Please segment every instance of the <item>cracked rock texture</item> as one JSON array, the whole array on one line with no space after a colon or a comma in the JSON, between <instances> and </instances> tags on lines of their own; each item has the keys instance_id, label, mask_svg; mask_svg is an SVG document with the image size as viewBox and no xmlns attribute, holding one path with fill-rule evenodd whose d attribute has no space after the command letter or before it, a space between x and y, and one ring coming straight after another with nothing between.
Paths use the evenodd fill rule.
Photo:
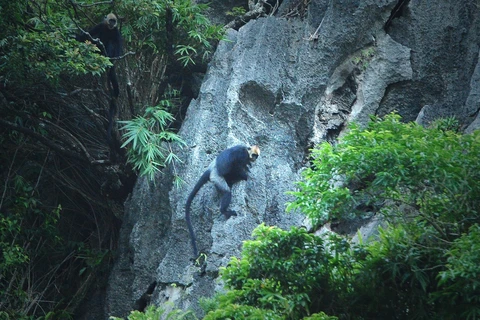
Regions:
<instances>
[{"instance_id":1,"label":"cracked rock texture","mask_svg":"<svg viewBox=\"0 0 480 320\"><path fill-rule=\"evenodd\" d=\"M103 310L92 309L92 319L107 319L109 315L125 316L134 308L142 308L142 294L151 293L151 303L160 304L169 300L182 309L192 308L201 316L198 300L203 296L211 296L222 287L217 281L219 267L226 265L230 257L240 255L243 240L249 239L253 229L260 223L287 228L305 223L300 213L285 214L285 203L292 199L286 192L294 189L302 168L307 165L309 147L323 141L334 141L352 119L365 125L371 115L382 115L397 110L407 122L415 120L427 124L437 117L455 115L469 133L479 127L480 71L479 63L480 9L476 1L466 0L423 1L417 0L312 0L303 15L287 18L298 1L285 0L275 15L251 21L237 31L228 30L227 40L220 43L206 73L198 98L191 102L180 133L189 146L176 151L182 161L158 176L155 184L140 178L126 206L116 262L111 274L107 291L101 298ZM259 145L262 153L251 169L250 180L239 183L234 187L231 208L240 214L227 220L218 212L219 198L213 186L207 183L192 202L192 219L199 249L207 255L206 265L201 269L194 266L188 232L184 217L185 201L200 175L219 152L236 144ZM184 181L178 189L173 184L174 174Z\"/></svg>"}]
</instances>

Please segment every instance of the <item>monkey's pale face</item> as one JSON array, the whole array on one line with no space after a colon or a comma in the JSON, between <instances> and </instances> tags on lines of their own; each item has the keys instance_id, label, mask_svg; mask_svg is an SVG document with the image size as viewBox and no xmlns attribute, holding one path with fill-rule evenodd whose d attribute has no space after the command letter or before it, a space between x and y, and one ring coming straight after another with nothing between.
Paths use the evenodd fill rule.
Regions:
<instances>
[{"instance_id":1,"label":"monkey's pale face","mask_svg":"<svg viewBox=\"0 0 480 320\"><path fill-rule=\"evenodd\" d=\"M105 20L109 29L111 30L115 28L117 25L117 19L116 17L112 12L105 17Z\"/></svg>"},{"instance_id":2,"label":"monkey's pale face","mask_svg":"<svg viewBox=\"0 0 480 320\"><path fill-rule=\"evenodd\" d=\"M254 162L258 157L260 155L260 151L259 147L255 145L251 147L249 152L250 156L250 162Z\"/></svg>"}]
</instances>

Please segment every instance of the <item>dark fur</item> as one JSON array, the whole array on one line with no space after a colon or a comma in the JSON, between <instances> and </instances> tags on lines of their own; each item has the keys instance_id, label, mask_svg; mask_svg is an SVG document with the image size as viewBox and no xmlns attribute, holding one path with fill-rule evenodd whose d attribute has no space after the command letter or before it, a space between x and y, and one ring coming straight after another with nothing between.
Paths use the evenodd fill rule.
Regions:
<instances>
[{"instance_id":1,"label":"dark fur","mask_svg":"<svg viewBox=\"0 0 480 320\"><path fill-rule=\"evenodd\" d=\"M106 16L103 21L88 31L88 33L83 33L76 36L76 40L81 42L85 42L87 40L91 41L97 45L104 55L111 58L118 57L122 55L123 46L123 42L121 34L117 26L110 30ZM100 40L101 44L96 40L96 39Z\"/></svg>"},{"instance_id":2,"label":"dark fur","mask_svg":"<svg viewBox=\"0 0 480 320\"><path fill-rule=\"evenodd\" d=\"M87 40L91 41L96 44L99 49L101 50L102 54L110 58L113 58L121 56L123 51L123 39L115 21L115 25L111 30L109 27L109 22L107 17L111 15L116 18L113 14L110 14L105 17L103 21L88 31L88 33L83 33L76 36L76 41L84 42ZM109 68L107 75L113 90L113 97L117 98L119 95L119 88L114 66Z\"/></svg>"},{"instance_id":3,"label":"dark fur","mask_svg":"<svg viewBox=\"0 0 480 320\"><path fill-rule=\"evenodd\" d=\"M117 16L110 14L105 17L103 21L88 31L88 33L83 33L76 36L76 41L84 42L87 40L91 41L96 44L104 56L111 58L113 58L121 56L123 52L123 40L120 32L117 26ZM109 89L111 96L110 106L108 114L107 142L111 143L111 133L113 125L113 119L115 115L117 107L116 106L116 99L119 95L119 86L114 66L112 66L107 70L107 75L109 82Z\"/></svg>"},{"instance_id":4,"label":"dark fur","mask_svg":"<svg viewBox=\"0 0 480 320\"><path fill-rule=\"evenodd\" d=\"M256 158L251 159L249 153L249 148L241 145L237 145L221 152L212 163L209 167L202 175L187 199L186 206L186 219L191 239L194 256L197 257L198 253L194 231L190 219L190 209L193 199L204 184L213 178L216 187L222 194L220 205L220 211L227 219L232 216L236 215L236 212L228 209L232 196L230 190L233 184L242 180L247 180L248 176L249 168L251 164ZM227 183L227 188L221 184L221 178ZM212 170L216 170L216 174L212 175Z\"/></svg>"}]
</instances>

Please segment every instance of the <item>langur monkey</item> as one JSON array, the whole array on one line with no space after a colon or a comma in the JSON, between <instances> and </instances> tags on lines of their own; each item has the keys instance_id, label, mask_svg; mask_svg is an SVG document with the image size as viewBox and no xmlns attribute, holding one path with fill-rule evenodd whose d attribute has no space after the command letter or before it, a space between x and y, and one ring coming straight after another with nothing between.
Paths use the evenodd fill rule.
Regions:
<instances>
[{"instance_id":1,"label":"langur monkey","mask_svg":"<svg viewBox=\"0 0 480 320\"><path fill-rule=\"evenodd\" d=\"M123 48L123 40L117 24L118 20L115 14L109 13L104 17L103 21L88 31L76 36L76 41L85 42L86 40L93 41L100 50L104 56L111 58L121 57ZM110 102L110 106L108 114L108 119L107 138L110 142L113 123L113 119L116 113L117 106L116 105L116 100L119 96L119 86L114 66L112 66L108 69L107 73L109 84L109 88L111 97Z\"/></svg>"},{"instance_id":2,"label":"langur monkey","mask_svg":"<svg viewBox=\"0 0 480 320\"><path fill-rule=\"evenodd\" d=\"M220 211L227 219L238 214L234 211L228 209L232 197L231 188L233 184L242 180L247 180L249 169L254 161L258 158L260 151L258 146L247 147L242 145L237 145L223 151L214 159L195 185L186 202L186 214L185 216L191 239L194 256L197 257L198 253L194 231L190 219L190 211L191 203L197 193L204 184L209 181L213 182L218 191L222 193L220 204Z\"/></svg>"}]
</instances>

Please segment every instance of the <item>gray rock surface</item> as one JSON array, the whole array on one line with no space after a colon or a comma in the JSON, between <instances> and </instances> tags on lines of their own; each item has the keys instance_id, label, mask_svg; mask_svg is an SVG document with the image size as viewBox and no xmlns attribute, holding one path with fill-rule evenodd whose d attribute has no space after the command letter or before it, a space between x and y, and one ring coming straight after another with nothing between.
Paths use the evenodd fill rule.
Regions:
<instances>
[{"instance_id":1,"label":"gray rock surface","mask_svg":"<svg viewBox=\"0 0 480 320\"><path fill-rule=\"evenodd\" d=\"M393 85L388 91L389 98L384 98L385 102L395 100L403 101L404 105L399 110L410 108L418 113L424 106L429 105L428 110L424 110L428 118L435 118L449 116L456 116L464 125L468 125L473 119L479 108L466 102L471 90L470 86L473 72L478 62L478 55L480 35L479 6L475 1L449 1L409 1L408 6L401 10L401 16L393 20L389 32L392 38L411 49L411 61L413 72L412 81L400 83L398 87ZM412 112L408 120L414 120L417 116Z\"/></svg>"},{"instance_id":2,"label":"gray rock surface","mask_svg":"<svg viewBox=\"0 0 480 320\"><path fill-rule=\"evenodd\" d=\"M433 119L440 114L456 115L465 127L471 124L478 112L479 72L479 7L469 0L420 1L397 1L404 4L398 8L396 0L312 0L304 18L265 17L250 22L237 31L228 31L228 41L221 42L210 64L197 100L191 102L180 133L189 146L176 152L184 162L177 164L158 177L155 185L141 178L127 205L116 262L110 278L105 307L106 315L124 316L142 301L141 297L156 280L151 302L157 305L169 300L182 309L191 308L201 315L198 301L203 296L212 296L221 286L216 282L219 268L241 252L242 241L250 238L251 231L260 223L286 228L304 223L301 214L285 214L285 203L291 199L285 192L294 189L302 168L307 165L309 148L321 141L334 141L352 119L365 125L370 115L381 115L396 110L408 121L414 121L423 107L429 105L423 112ZM262 153L252 168L249 181L239 183L234 187L231 207L240 215L227 220L218 213L219 198L212 185L207 184L197 195L192 205L192 218L199 248L208 257L203 269L191 262L192 252L184 215L185 201L200 175L219 152L236 144L258 144ZM173 186L173 175L178 175L184 182L179 189ZM285 14L294 1L286 1L281 11Z\"/></svg>"},{"instance_id":3,"label":"gray rock surface","mask_svg":"<svg viewBox=\"0 0 480 320\"><path fill-rule=\"evenodd\" d=\"M480 128L480 112L479 114L480 108L480 55L477 61L475 69L471 77L470 86L470 90L465 106L468 111L471 117L476 116L473 122L469 124L467 128L465 129L465 133L470 133Z\"/></svg>"}]
</instances>

